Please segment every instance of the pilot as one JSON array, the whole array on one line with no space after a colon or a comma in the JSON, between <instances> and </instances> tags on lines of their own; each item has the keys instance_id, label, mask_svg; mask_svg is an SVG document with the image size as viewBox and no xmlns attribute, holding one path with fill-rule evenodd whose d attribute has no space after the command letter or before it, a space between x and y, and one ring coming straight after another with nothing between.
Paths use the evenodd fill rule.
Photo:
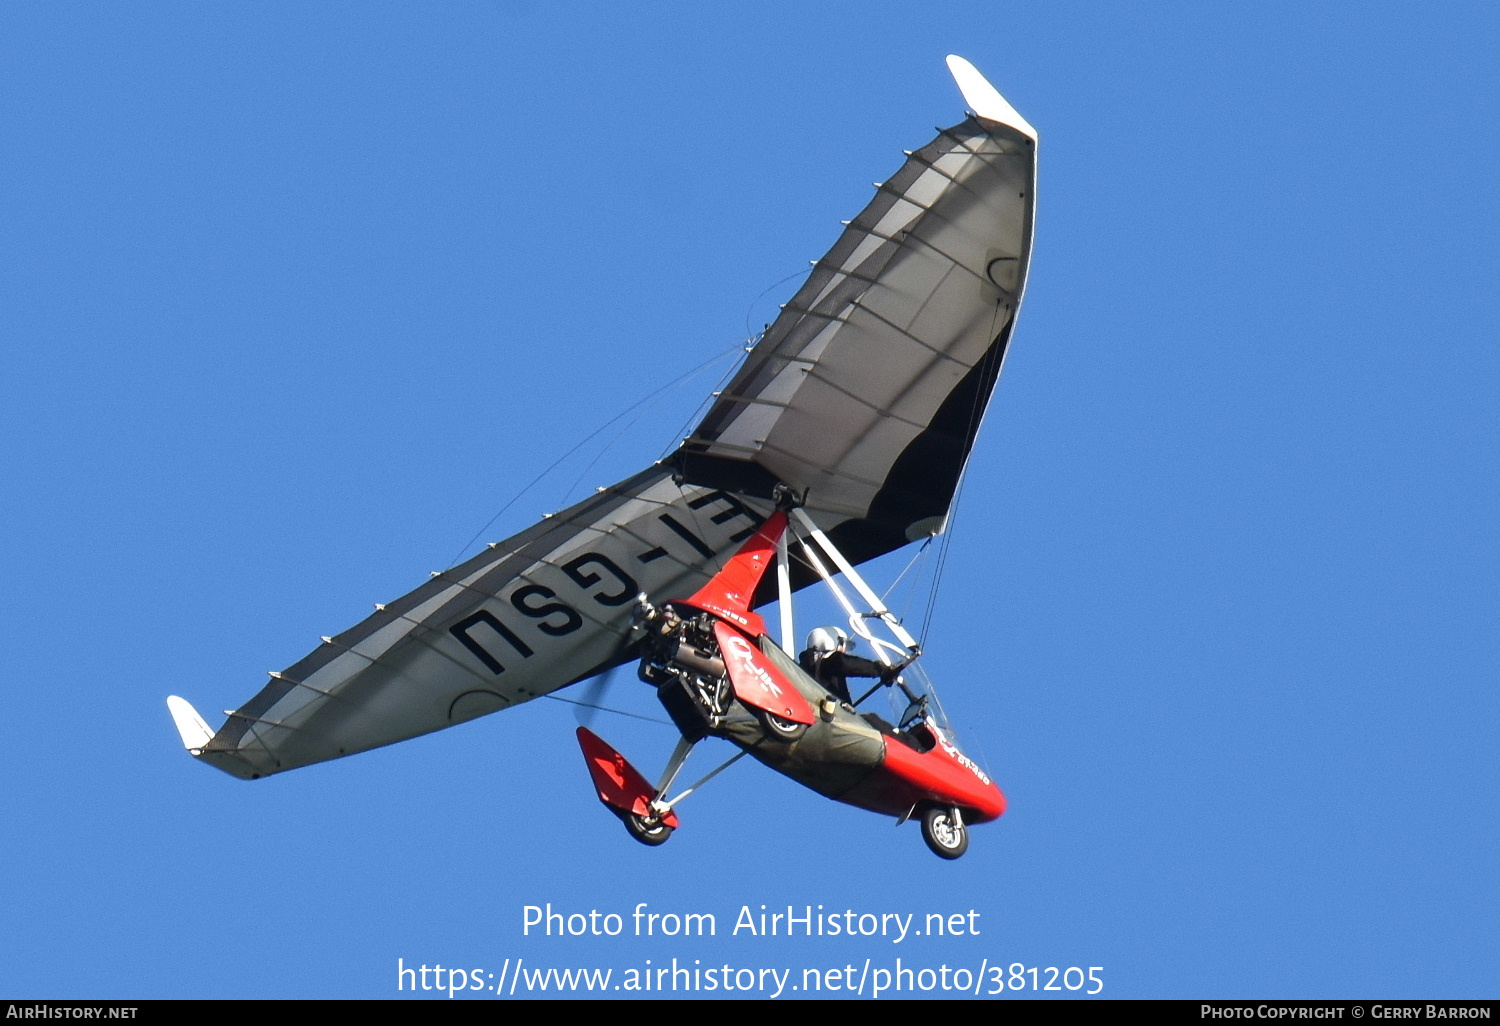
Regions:
<instances>
[{"instance_id":1,"label":"pilot","mask_svg":"<svg viewBox=\"0 0 1500 1026\"><path fill-rule=\"evenodd\" d=\"M820 627L809 633L806 648L799 657L799 664L804 670L843 703L852 706L852 699L847 682L847 676L890 679L898 669L850 654L853 642L844 631L836 627Z\"/></svg>"}]
</instances>

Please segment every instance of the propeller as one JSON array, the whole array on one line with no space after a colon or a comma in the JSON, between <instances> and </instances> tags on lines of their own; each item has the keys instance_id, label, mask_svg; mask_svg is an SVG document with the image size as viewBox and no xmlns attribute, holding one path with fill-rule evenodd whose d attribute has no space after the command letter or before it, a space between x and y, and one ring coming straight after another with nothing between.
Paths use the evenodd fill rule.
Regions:
<instances>
[{"instance_id":1,"label":"propeller","mask_svg":"<svg viewBox=\"0 0 1500 1026\"><path fill-rule=\"evenodd\" d=\"M581 727L590 727L598 711L605 711L650 722L671 725L669 720L628 711L605 704L608 695L624 671L632 670L639 656L639 638L627 634L611 660L614 664L600 674L590 679L576 698L564 697L554 693L544 697L574 705L574 716Z\"/></svg>"},{"instance_id":2,"label":"propeller","mask_svg":"<svg viewBox=\"0 0 1500 1026\"><path fill-rule=\"evenodd\" d=\"M574 713L579 725L590 728L598 712L606 708L603 703L622 671L629 664L619 664L590 680L576 701Z\"/></svg>"}]
</instances>

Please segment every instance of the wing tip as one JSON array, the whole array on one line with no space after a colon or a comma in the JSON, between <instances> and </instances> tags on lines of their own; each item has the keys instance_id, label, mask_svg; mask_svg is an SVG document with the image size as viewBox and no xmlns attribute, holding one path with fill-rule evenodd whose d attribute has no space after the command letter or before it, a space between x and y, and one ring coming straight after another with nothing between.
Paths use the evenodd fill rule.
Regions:
<instances>
[{"instance_id":1,"label":"wing tip","mask_svg":"<svg viewBox=\"0 0 1500 1026\"><path fill-rule=\"evenodd\" d=\"M186 699L173 695L167 697L167 705L185 748L191 755L199 756L215 734L210 728L193 706Z\"/></svg>"},{"instance_id":2,"label":"wing tip","mask_svg":"<svg viewBox=\"0 0 1500 1026\"><path fill-rule=\"evenodd\" d=\"M973 65L963 57L951 54L946 57L947 66L971 111L980 117L1012 127L1035 141L1038 137L1037 132Z\"/></svg>"}]
</instances>

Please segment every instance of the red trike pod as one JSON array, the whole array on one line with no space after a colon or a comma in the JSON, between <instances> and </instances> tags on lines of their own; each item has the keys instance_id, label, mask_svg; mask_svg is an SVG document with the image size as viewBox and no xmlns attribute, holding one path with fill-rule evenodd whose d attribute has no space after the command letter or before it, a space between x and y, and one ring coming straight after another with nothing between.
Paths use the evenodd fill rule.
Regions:
<instances>
[{"instance_id":1,"label":"red trike pod","mask_svg":"<svg viewBox=\"0 0 1500 1026\"><path fill-rule=\"evenodd\" d=\"M884 755L880 765L862 781L839 797L841 801L876 812L908 819L929 807L959 809L964 820L970 823L987 822L999 818L1006 809L1006 798L993 781L946 737L941 727L929 719L898 732L884 734Z\"/></svg>"}]
</instances>

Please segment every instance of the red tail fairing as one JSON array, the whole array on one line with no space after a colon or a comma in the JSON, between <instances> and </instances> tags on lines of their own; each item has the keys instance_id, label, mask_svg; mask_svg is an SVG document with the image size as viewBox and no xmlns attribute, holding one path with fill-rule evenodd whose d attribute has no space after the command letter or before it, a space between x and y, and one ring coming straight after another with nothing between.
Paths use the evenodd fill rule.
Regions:
<instances>
[{"instance_id":1,"label":"red tail fairing","mask_svg":"<svg viewBox=\"0 0 1500 1026\"><path fill-rule=\"evenodd\" d=\"M642 775L613 747L586 728L580 726L575 733L583 751L589 772L601 801L611 808L641 816L651 815L650 807L655 791ZM674 829L679 825L675 812L669 812L660 818L663 824Z\"/></svg>"}]
</instances>

